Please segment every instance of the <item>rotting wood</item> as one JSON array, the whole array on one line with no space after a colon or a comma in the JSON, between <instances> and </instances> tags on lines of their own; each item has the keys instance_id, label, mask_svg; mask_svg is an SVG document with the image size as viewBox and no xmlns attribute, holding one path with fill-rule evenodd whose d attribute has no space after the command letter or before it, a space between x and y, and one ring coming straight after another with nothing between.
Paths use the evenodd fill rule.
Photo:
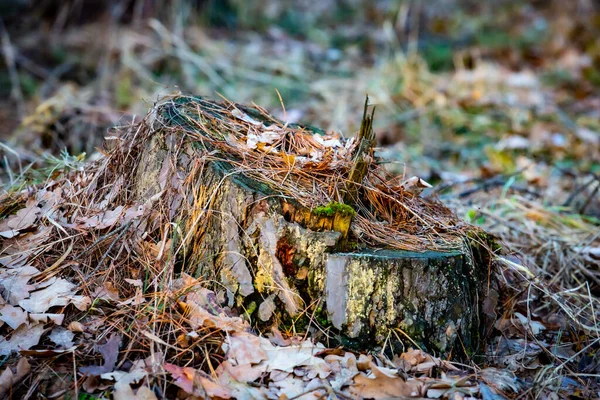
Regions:
<instances>
[{"instance_id":1,"label":"rotting wood","mask_svg":"<svg viewBox=\"0 0 600 400\"><path fill-rule=\"evenodd\" d=\"M349 345L375 347L390 343L412 346L416 344L431 351L460 353L475 351L482 345L481 337L487 326L480 309L488 290L488 267L471 256L472 247L466 238L445 249L441 225L425 214L419 215L402 202L399 211L408 208L406 225L413 220L423 225L414 236L421 243L430 243L430 251L420 252L387 249L385 242L375 246L363 241L361 227L353 222L357 208L363 221L368 214L380 221L366 226L384 229L394 218L394 192L373 198L378 203L392 197L389 214L370 214L381 204L370 202L363 182L371 168L373 139L372 118L365 107L360 139L350 157L352 161L338 190L331 190L331 201L307 208L308 193L295 197L289 194L290 184L268 183L242 163L245 152L264 152L268 157L273 148L259 142L254 149L244 149L234 156L224 153L222 144L241 146L228 132L219 129L222 117L244 122L259 133L284 126L261 110L180 97L158 108L154 119L148 126L150 134L141 152L134 188L140 203L159 194L181 232L174 245L176 261L182 271L219 283L219 298L230 307L238 307L259 328L270 324L325 332L329 339ZM298 158L288 143L281 157L291 171ZM399 193L416 205L421 200L409 194ZM439 205L423 200L423 207L431 207L433 214ZM442 208L441 218L452 222L452 217ZM300 135L318 135L303 128ZM337 203L335 197L350 204Z\"/></svg>"}]
</instances>

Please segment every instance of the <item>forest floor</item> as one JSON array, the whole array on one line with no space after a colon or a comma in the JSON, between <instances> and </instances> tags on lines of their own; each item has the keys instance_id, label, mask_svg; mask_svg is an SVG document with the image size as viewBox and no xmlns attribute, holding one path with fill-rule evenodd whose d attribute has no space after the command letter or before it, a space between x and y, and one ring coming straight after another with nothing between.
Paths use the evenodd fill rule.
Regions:
<instances>
[{"instance_id":1,"label":"forest floor","mask_svg":"<svg viewBox=\"0 0 600 400\"><path fill-rule=\"evenodd\" d=\"M39 196L50 196L49 185L103 157L102 142L113 135L112 126L140 122L161 96L178 92L259 105L284 121L306 123L349 136L358 131L365 95L377 106L374 127L378 141L377 155L391 173L420 177L434 186L420 195L437 197L461 218L500 238L504 253L497 261L503 289L496 308L487 311L497 316L493 336L479 358L457 364L414 349L389 357L382 353L365 354L313 344L302 332L273 332L269 338L249 334L243 317L206 312L207 304L194 303L201 324L184 329L179 321L165 337L126 316L154 300L137 277L82 291L59 275L64 266L77 264L66 241L60 257L46 260L48 268L41 271L26 264L0 267L2 290L0 340L0 394L41 398L129 398L150 399L162 396L185 398L392 398L396 397L465 398L596 398L600 396L600 314L600 49L598 42L600 11L587 1L525 5L515 2L469 8L460 1L441 1L429 10L412 1L347 10L325 1L293 13L275 2L226 11L213 4L198 15L157 8L142 16L127 7L114 7L87 19L73 2L56 14L41 6L18 24L1 25L3 62L0 66L0 194L3 198L36 185ZM7 208L0 209L0 256L4 256L12 236L28 237L24 252L39 246L45 235L65 229L55 222ZM134 355L127 346L136 331L149 349ZM203 290L193 278L181 275L174 287ZM200 361L178 362L190 350ZM67 314L76 309L85 310L84 317ZM193 304L189 294L180 304ZM64 199L51 198L56 206Z\"/></svg>"}]
</instances>

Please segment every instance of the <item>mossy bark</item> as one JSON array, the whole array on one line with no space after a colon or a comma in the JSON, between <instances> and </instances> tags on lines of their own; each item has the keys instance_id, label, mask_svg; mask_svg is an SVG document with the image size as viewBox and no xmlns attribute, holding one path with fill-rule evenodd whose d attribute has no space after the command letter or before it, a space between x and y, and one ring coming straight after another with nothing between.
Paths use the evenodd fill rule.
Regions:
<instances>
[{"instance_id":1,"label":"mossy bark","mask_svg":"<svg viewBox=\"0 0 600 400\"><path fill-rule=\"evenodd\" d=\"M447 353L459 344L462 350L477 351L481 345L481 336L487 327L481 311L488 289L488 266L474 261L466 244L464 251L449 253L431 252L417 253L366 248L359 252L340 252L340 244L346 243L348 212L344 216L344 223L335 223L335 215L320 216L329 220L315 221L315 214L264 186L241 175L232 173L226 163L198 162L199 157L193 143L181 143L173 132L165 133L158 131L147 145L138 170L134 193L140 201L157 195L168 196L173 220L180 232L178 245L183 248L177 261L183 271L214 283L221 301L246 313L256 326L294 323L296 328L308 327L332 334L345 344L356 343L373 348L398 340L409 346L416 344L430 351ZM194 189L183 193L182 187Z\"/></svg>"}]
</instances>

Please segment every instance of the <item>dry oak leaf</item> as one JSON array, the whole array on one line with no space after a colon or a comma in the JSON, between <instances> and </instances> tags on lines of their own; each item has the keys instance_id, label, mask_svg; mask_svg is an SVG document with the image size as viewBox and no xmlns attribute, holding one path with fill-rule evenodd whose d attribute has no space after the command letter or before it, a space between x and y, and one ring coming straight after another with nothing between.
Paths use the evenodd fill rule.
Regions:
<instances>
[{"instance_id":1,"label":"dry oak leaf","mask_svg":"<svg viewBox=\"0 0 600 400\"><path fill-rule=\"evenodd\" d=\"M27 229L31 227L35 222L41 210L38 206L24 208L18 211L16 215L11 217L7 221L7 225L10 229L19 231Z\"/></svg>"},{"instance_id":2,"label":"dry oak leaf","mask_svg":"<svg viewBox=\"0 0 600 400\"><path fill-rule=\"evenodd\" d=\"M210 377L203 372L190 367L180 367L173 364L165 363L163 367L167 372L171 373L175 384L189 394L195 396L212 398L214 397L227 399L232 397L231 391L227 388L218 383L214 382Z\"/></svg>"},{"instance_id":3,"label":"dry oak leaf","mask_svg":"<svg viewBox=\"0 0 600 400\"><path fill-rule=\"evenodd\" d=\"M266 371L278 370L288 372L293 372L297 367L302 367L323 379L327 377L331 372L330 366L322 359L315 355L323 350L324 346L320 344L313 344L309 339L298 344L285 347L274 346L268 339L260 337L261 347L267 354L267 359L261 362L257 367L263 366Z\"/></svg>"},{"instance_id":4,"label":"dry oak leaf","mask_svg":"<svg viewBox=\"0 0 600 400\"><path fill-rule=\"evenodd\" d=\"M250 364L257 364L267 359L267 354L261 347L261 340L258 336L245 332L235 332L227 338L228 345L227 358L231 360L234 360L237 365Z\"/></svg>"},{"instance_id":5,"label":"dry oak leaf","mask_svg":"<svg viewBox=\"0 0 600 400\"><path fill-rule=\"evenodd\" d=\"M113 395L113 400L157 400L155 393L148 387L143 385L136 390L135 394L129 383L122 383L118 382L115 386L115 389Z\"/></svg>"},{"instance_id":6,"label":"dry oak leaf","mask_svg":"<svg viewBox=\"0 0 600 400\"><path fill-rule=\"evenodd\" d=\"M77 218L77 222L80 224L82 228L91 228L104 229L112 226L122 217L124 206L117 206L114 210L110 210L93 216L87 217L83 217Z\"/></svg>"},{"instance_id":7,"label":"dry oak leaf","mask_svg":"<svg viewBox=\"0 0 600 400\"><path fill-rule=\"evenodd\" d=\"M9 340L2 336L0 336L0 355L9 355L13 352L16 352L20 350L27 350L39 343L40 338L44 331L43 325L39 324L28 327L27 325L22 325L12 333Z\"/></svg>"},{"instance_id":8,"label":"dry oak leaf","mask_svg":"<svg viewBox=\"0 0 600 400\"><path fill-rule=\"evenodd\" d=\"M9 325L13 329L17 329L20 325L28 323L27 317L27 313L22 308L18 307L14 307L8 304L4 304L6 305L1 306L0 313L0 319Z\"/></svg>"},{"instance_id":9,"label":"dry oak leaf","mask_svg":"<svg viewBox=\"0 0 600 400\"><path fill-rule=\"evenodd\" d=\"M25 377L30 371L30 365L27 360L27 359L23 357L18 362L16 366L16 370L14 374L10 367L7 367L0 375L0 398L4 398L11 390L13 386Z\"/></svg>"},{"instance_id":10,"label":"dry oak leaf","mask_svg":"<svg viewBox=\"0 0 600 400\"><path fill-rule=\"evenodd\" d=\"M369 399L388 399L393 398L416 397L420 395L422 391L422 383L414 379L404 380L399 376L393 373L392 370L380 369L371 362L371 373L373 377L370 377L363 373L360 373L354 377L354 383L349 390L354 395Z\"/></svg>"},{"instance_id":11,"label":"dry oak leaf","mask_svg":"<svg viewBox=\"0 0 600 400\"><path fill-rule=\"evenodd\" d=\"M62 278L59 278L51 284L43 289L31 293L29 298L19 302L19 305L30 313L45 313L50 307L57 306L65 306L71 303L81 311L85 311L91 302L89 298L85 296L78 296L73 294L76 289L75 285Z\"/></svg>"},{"instance_id":12,"label":"dry oak leaf","mask_svg":"<svg viewBox=\"0 0 600 400\"><path fill-rule=\"evenodd\" d=\"M0 272L0 286L2 297L8 301L12 305L17 305L22 300L23 300L29 296L29 292L35 288L35 286L26 283L33 277L39 274L39 272L34 266L23 266L16 268L6 269Z\"/></svg>"},{"instance_id":13,"label":"dry oak leaf","mask_svg":"<svg viewBox=\"0 0 600 400\"><path fill-rule=\"evenodd\" d=\"M74 333L69 330L62 327L55 327L49 336L49 339L57 345L64 348L69 348L73 347L74 343L73 344Z\"/></svg>"},{"instance_id":14,"label":"dry oak leaf","mask_svg":"<svg viewBox=\"0 0 600 400\"><path fill-rule=\"evenodd\" d=\"M102 354L104 361L103 366L91 366L81 367L80 371L86 374L93 375L100 375L112 372L114 369L118 359L119 350L119 346L121 342L121 336L115 333L106 341L106 343L98 346L98 351Z\"/></svg>"},{"instance_id":15,"label":"dry oak leaf","mask_svg":"<svg viewBox=\"0 0 600 400\"><path fill-rule=\"evenodd\" d=\"M249 323L239 317L231 317L222 312L217 315L212 314L201 305L205 302L197 292L190 292L186 298L186 302L179 302L180 307L184 310L191 326L195 329L202 326L210 327L219 329L223 331L234 331L238 332L246 330L249 328Z\"/></svg>"},{"instance_id":16,"label":"dry oak leaf","mask_svg":"<svg viewBox=\"0 0 600 400\"><path fill-rule=\"evenodd\" d=\"M443 367L446 369L457 371L459 369L448 362L432 356L418 349L409 348L406 352L402 353L399 357L394 357L393 364L399 368L406 372L424 372L429 371L434 367Z\"/></svg>"}]
</instances>

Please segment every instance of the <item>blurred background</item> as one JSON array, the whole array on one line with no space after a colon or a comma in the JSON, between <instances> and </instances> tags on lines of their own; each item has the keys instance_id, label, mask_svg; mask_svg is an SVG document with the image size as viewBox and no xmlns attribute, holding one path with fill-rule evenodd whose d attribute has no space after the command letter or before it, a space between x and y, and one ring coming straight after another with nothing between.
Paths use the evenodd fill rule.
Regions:
<instances>
[{"instance_id":1,"label":"blurred background","mask_svg":"<svg viewBox=\"0 0 600 400\"><path fill-rule=\"evenodd\" d=\"M501 139L503 134L522 134L534 124L530 114L549 112L543 88L547 83L558 89L553 102L583 120L585 127L596 129L599 105L595 97L600 81L599 3L591 0L555 1L383 0L257 1L61 0L0 0L2 51L0 66L0 139L9 140L16 135L29 151L66 149L71 153L92 152L110 125L143 116L160 95L176 91L212 97L223 96L235 102L255 102L281 115L280 94L289 118L350 134L356 130L366 93L378 105L376 127L381 144L420 144L428 155L447 151L447 140L462 135L467 146Z\"/></svg>"},{"instance_id":2,"label":"blurred background","mask_svg":"<svg viewBox=\"0 0 600 400\"><path fill-rule=\"evenodd\" d=\"M376 105L375 124L381 158L392 171L419 176L436 185L431 194L441 197L468 221L484 226L522 250L538 248L543 240L556 240L554 236L574 235L574 242L561 242L554 256L564 257L563 247L576 246L597 228L600 209L600 2L589 0L562 1L470 0L262 0L192 1L112 0L0 0L2 56L0 60L0 183L5 191L79 165L94 156L104 137L114 134L109 128L141 119L161 95L177 92L258 104L283 118L353 135L359 126L365 95ZM563 278L576 281L588 273L562 269ZM536 251L527 253L533 263L549 265ZM549 276L555 277L558 265Z\"/></svg>"}]
</instances>

